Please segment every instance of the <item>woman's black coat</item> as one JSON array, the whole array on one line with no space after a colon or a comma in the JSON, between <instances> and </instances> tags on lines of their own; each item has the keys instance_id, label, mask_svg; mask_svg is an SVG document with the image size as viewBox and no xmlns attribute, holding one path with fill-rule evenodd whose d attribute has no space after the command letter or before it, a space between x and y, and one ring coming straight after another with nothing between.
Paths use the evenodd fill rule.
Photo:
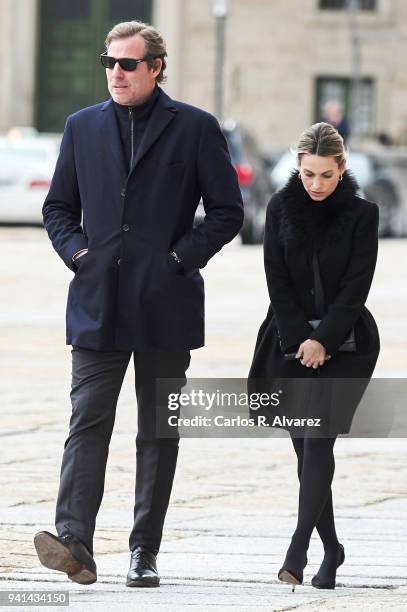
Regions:
<instances>
[{"instance_id":1,"label":"woman's black coat","mask_svg":"<svg viewBox=\"0 0 407 612\"><path fill-rule=\"evenodd\" d=\"M348 432L355 411L376 364L380 348L378 329L372 315L365 306L375 269L378 246L378 206L355 195L359 187L347 170L334 192L322 202L315 202L308 196L297 173L293 173L285 187L273 195L267 209L264 245L264 260L270 303L268 314L259 331L249 379L271 379L284 378L317 378L338 379L335 392L331 379L329 408L324 398L317 410L326 417L331 434ZM287 361L282 353L294 348L308 338L318 340L332 358L316 370L302 365L299 360ZM317 250L326 308L325 315L317 329L313 330L308 321L320 318L316 311L312 259L314 244ZM337 352L354 326L357 349L355 353ZM365 385L359 385L357 393L343 394L345 381L352 378L366 379ZM310 403L304 416L310 415L316 408Z\"/></svg>"}]
</instances>

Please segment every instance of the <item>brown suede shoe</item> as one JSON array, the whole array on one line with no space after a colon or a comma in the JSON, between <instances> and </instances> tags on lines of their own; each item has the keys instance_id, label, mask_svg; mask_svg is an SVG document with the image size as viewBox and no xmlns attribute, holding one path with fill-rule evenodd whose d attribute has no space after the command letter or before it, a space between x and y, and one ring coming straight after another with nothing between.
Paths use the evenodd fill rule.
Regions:
<instances>
[{"instance_id":1,"label":"brown suede shoe","mask_svg":"<svg viewBox=\"0 0 407 612\"><path fill-rule=\"evenodd\" d=\"M62 536L56 536L46 531L41 531L36 534L34 538L34 544L40 561L45 567L66 573L69 579L80 584L91 584L97 581L97 573L95 561L86 547L80 540L71 534L67 534Z\"/></svg>"}]
</instances>

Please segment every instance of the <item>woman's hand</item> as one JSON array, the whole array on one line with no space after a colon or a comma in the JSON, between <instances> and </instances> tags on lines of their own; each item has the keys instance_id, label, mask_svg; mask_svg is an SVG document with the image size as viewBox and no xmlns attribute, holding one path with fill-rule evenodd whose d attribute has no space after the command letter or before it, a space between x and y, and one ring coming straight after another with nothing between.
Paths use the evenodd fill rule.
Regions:
<instances>
[{"instance_id":1,"label":"woman's hand","mask_svg":"<svg viewBox=\"0 0 407 612\"><path fill-rule=\"evenodd\" d=\"M330 359L330 356L326 354L326 350L324 346L319 342L312 339L308 339L300 345L295 357L300 359L302 365L316 369L324 364L326 360Z\"/></svg>"}]
</instances>

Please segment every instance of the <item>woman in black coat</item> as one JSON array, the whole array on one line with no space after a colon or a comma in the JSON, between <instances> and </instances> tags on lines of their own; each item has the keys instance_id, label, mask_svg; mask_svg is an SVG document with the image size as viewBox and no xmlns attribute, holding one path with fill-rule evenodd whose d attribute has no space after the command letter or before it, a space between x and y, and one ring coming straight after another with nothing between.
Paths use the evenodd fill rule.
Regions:
<instances>
[{"instance_id":1,"label":"woman in black coat","mask_svg":"<svg viewBox=\"0 0 407 612\"><path fill-rule=\"evenodd\" d=\"M298 475L300 480L298 522L283 565L278 574L279 579L294 586L303 582L303 570L307 563L307 551L312 531L316 526L324 547L324 560L312 583L316 588L335 588L336 570L344 561L344 549L338 540L335 529L331 485L334 472L334 444L338 434L349 432L354 413L375 367L380 347L378 330L372 315L365 306L376 264L378 243L378 206L357 196L357 182L346 169L345 151L342 138L329 123L317 123L302 134L297 149L298 170L293 173L284 188L273 195L267 209L264 245L265 269L271 304L266 319L260 327L249 379L270 387L279 379L295 379L296 384L318 382L314 389L291 391L291 406L283 402L278 410L302 417L319 416L324 427L320 433L313 433L312 427L299 429L287 426L298 460Z\"/></svg>"}]
</instances>

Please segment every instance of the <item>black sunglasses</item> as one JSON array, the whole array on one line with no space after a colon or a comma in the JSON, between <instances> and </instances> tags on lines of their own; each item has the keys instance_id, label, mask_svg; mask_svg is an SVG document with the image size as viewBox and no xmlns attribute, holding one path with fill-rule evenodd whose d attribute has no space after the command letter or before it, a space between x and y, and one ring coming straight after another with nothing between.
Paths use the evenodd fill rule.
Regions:
<instances>
[{"instance_id":1,"label":"black sunglasses","mask_svg":"<svg viewBox=\"0 0 407 612\"><path fill-rule=\"evenodd\" d=\"M121 68L126 71L133 71L137 69L137 65L142 62L146 61L150 58L146 57L142 59L124 58L116 58L109 56L105 52L100 55L100 59L103 66L108 69L113 69L117 61Z\"/></svg>"}]
</instances>

